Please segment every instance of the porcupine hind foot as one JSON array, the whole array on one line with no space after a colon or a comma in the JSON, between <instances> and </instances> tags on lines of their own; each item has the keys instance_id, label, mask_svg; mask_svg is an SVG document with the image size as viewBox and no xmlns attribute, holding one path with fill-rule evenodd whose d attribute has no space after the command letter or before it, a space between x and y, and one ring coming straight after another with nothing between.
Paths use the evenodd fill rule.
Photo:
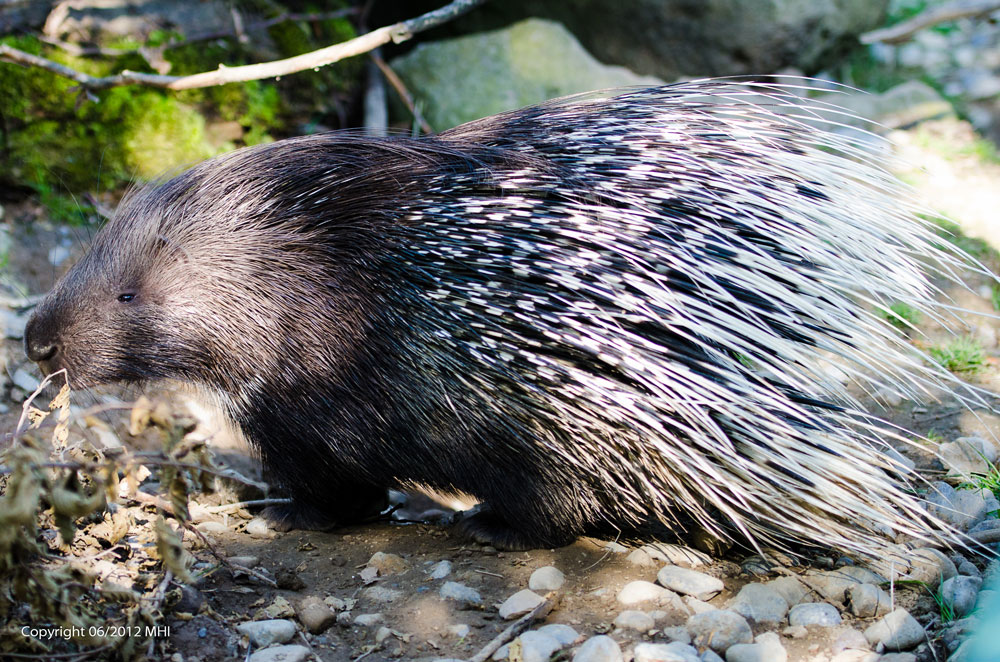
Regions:
<instances>
[{"instance_id":1,"label":"porcupine hind foot","mask_svg":"<svg viewBox=\"0 0 1000 662\"><path fill-rule=\"evenodd\" d=\"M475 508L465 512L456 523L454 529L457 534L473 541L507 551L520 551L533 549L562 547L571 543L576 539L577 534L557 531L552 528L535 530L519 527L515 527L510 524L486 504L481 504Z\"/></svg>"},{"instance_id":2,"label":"porcupine hind foot","mask_svg":"<svg viewBox=\"0 0 1000 662\"><path fill-rule=\"evenodd\" d=\"M322 502L318 502L315 498L292 494L292 503L273 505L263 509L260 516L267 520L273 530L283 532L293 530L305 530L328 531L344 525L370 520L388 507L388 494L386 488L364 485L351 485L347 487L342 486L336 492L326 495Z\"/></svg>"}]
</instances>

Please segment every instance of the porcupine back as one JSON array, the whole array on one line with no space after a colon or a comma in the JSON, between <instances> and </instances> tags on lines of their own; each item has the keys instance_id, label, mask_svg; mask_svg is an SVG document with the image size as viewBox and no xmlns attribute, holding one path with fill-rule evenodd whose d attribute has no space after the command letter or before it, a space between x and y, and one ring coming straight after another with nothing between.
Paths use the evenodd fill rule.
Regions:
<instances>
[{"instance_id":1,"label":"porcupine back","mask_svg":"<svg viewBox=\"0 0 1000 662\"><path fill-rule=\"evenodd\" d=\"M482 404L519 423L525 444L540 446L595 485L603 506L622 523L655 514L668 523L683 512L720 537L731 536L715 511L756 541L785 537L873 555L884 542L876 531L882 526L926 536L923 510L885 471L892 468L879 437L892 429L874 426L818 357L828 357L870 391L894 390L920 399L928 387L956 380L921 359L876 309L900 301L937 318L936 305L918 263L933 263L947 271L965 259L940 251L940 241L916 220L899 185L883 170L866 139L815 130L818 111L781 87L702 82L602 98L593 95L474 122L440 136L446 142L483 144L543 157L552 168L498 174L501 193L474 194L475 183L445 174L434 187L450 204L445 214L440 201L406 208L412 243L406 251L410 276L436 307L419 317L429 344L461 345L470 387L482 393Z\"/></svg>"}]
</instances>

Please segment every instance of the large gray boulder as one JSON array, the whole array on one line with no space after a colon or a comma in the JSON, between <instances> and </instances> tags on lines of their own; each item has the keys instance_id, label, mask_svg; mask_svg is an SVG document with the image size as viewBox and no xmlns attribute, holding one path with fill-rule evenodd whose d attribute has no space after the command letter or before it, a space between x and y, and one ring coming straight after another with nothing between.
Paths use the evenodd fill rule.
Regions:
<instances>
[{"instance_id":1,"label":"large gray boulder","mask_svg":"<svg viewBox=\"0 0 1000 662\"><path fill-rule=\"evenodd\" d=\"M604 65L591 56L563 25L542 19L527 19L504 29L422 44L406 55L393 61L391 66L404 80L412 94L421 102L423 114L433 128L438 131L478 118L571 94L614 87L663 84L659 78L637 75L622 67Z\"/></svg>"}]
</instances>

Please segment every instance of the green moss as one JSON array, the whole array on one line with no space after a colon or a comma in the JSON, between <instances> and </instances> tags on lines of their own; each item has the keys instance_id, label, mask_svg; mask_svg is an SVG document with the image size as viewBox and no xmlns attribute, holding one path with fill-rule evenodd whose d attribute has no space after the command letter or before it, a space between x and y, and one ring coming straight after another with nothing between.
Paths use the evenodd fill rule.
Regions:
<instances>
[{"instance_id":1,"label":"green moss","mask_svg":"<svg viewBox=\"0 0 1000 662\"><path fill-rule=\"evenodd\" d=\"M956 338L945 345L929 348L929 353L934 360L951 372L977 372L985 365L985 354L983 348L973 338L962 336Z\"/></svg>"},{"instance_id":2,"label":"green moss","mask_svg":"<svg viewBox=\"0 0 1000 662\"><path fill-rule=\"evenodd\" d=\"M917 309L904 302L895 302L888 307L882 310L882 316L894 326L903 331L912 330L921 320L921 314Z\"/></svg>"}]
</instances>

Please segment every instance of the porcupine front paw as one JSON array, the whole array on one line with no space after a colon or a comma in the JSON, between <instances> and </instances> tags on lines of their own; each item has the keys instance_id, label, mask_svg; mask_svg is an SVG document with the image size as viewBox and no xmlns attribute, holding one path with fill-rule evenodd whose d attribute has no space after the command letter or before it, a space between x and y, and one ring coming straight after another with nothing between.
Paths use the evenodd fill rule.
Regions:
<instances>
[{"instance_id":1,"label":"porcupine front paw","mask_svg":"<svg viewBox=\"0 0 1000 662\"><path fill-rule=\"evenodd\" d=\"M513 527L483 503L478 506L463 513L454 526L455 533L479 543L490 545L498 549L509 551L520 551L534 549L559 547L571 544L575 539L576 535L560 535L552 536L553 531L547 531L548 535L540 535L528 530Z\"/></svg>"},{"instance_id":2,"label":"porcupine front paw","mask_svg":"<svg viewBox=\"0 0 1000 662\"><path fill-rule=\"evenodd\" d=\"M387 490L380 488L360 488L344 492L318 503L293 496L291 503L268 506L260 514L274 530L282 532L293 530L305 530L328 531L344 525L364 521L375 517L388 507Z\"/></svg>"}]
</instances>

